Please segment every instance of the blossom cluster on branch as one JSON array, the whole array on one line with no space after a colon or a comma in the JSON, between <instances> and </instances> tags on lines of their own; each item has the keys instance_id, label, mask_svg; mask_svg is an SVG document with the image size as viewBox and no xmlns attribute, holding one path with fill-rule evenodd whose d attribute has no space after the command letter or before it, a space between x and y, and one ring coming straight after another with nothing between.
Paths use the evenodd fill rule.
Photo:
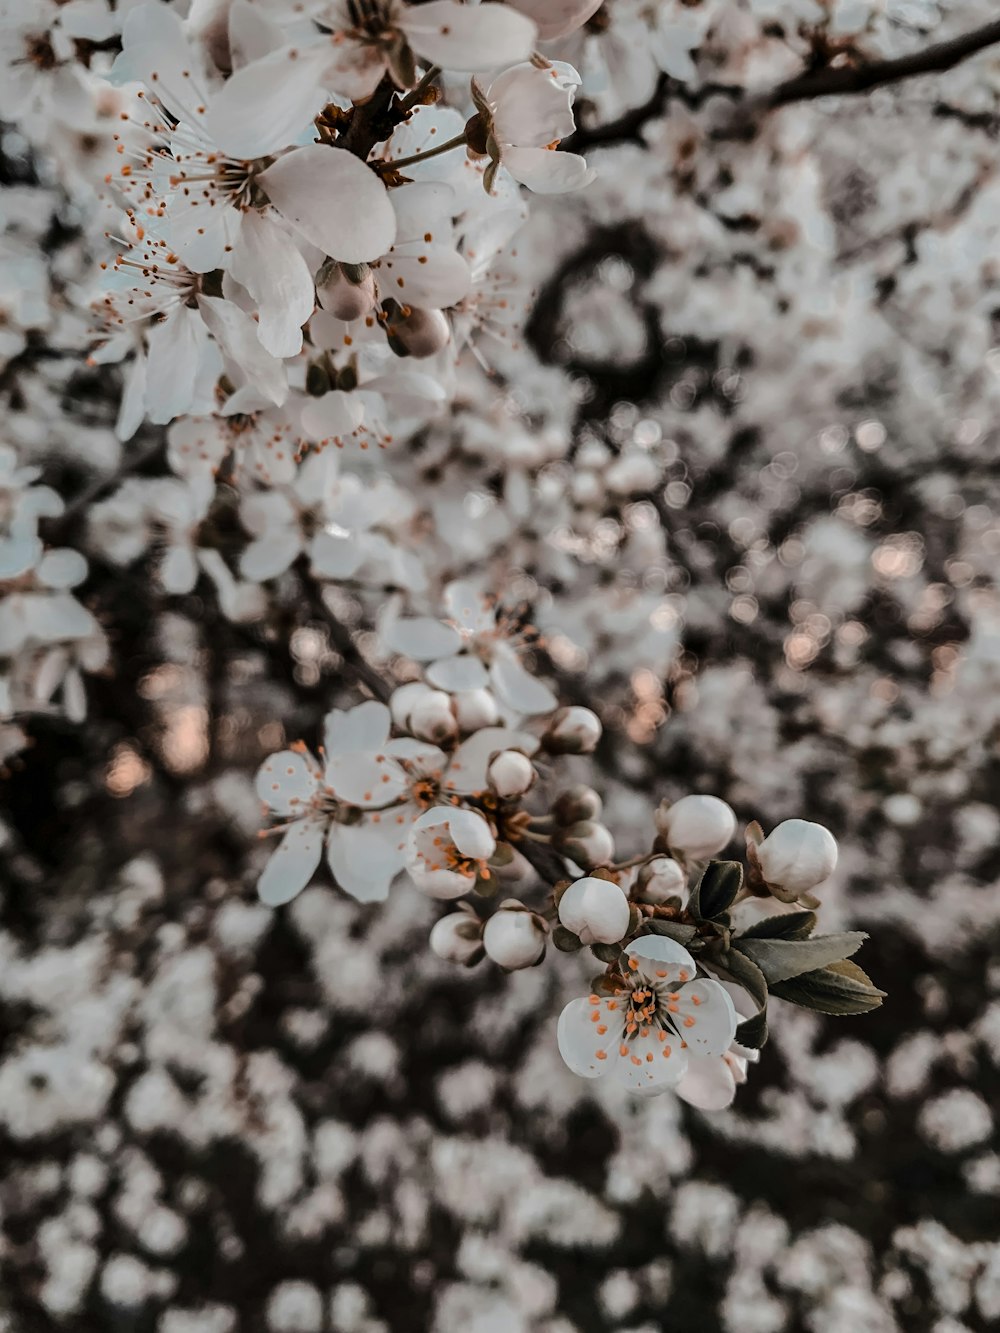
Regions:
<instances>
[{"instance_id":1,"label":"blossom cluster on branch","mask_svg":"<svg viewBox=\"0 0 1000 1333\"><path fill-rule=\"evenodd\" d=\"M559 1019L558 1042L568 1065L586 1078L612 1072L637 1092L672 1088L704 1108L725 1105L764 1041L770 995L826 1013L862 1013L882 995L852 960L860 935L816 935L816 890L837 862L832 835L805 819L746 829L746 865L719 858L735 838L735 815L720 800L695 793L660 809L641 855L619 862L597 791L603 681L627 673L646 692L628 734L641 743L666 717L662 681L677 651L680 613L666 555L676 512L692 488L672 472L681 448L652 420L610 397L604 438L576 418L593 386L535 354L547 333L566 326L544 245L574 227L570 212L539 212L532 247L521 249L534 197L584 191L597 180L596 149L645 137L659 159L632 182L646 224L610 246L606 288L629 285L648 258L646 301L684 310L684 336L713 341L713 369L671 388L671 400L694 408L710 390L732 411L745 393L723 298L749 274L777 272L777 300L810 336L802 364L831 382L864 296L891 290L875 259L835 311L814 303L813 266L834 242L819 222L799 249L818 190L787 126L751 143L757 111L823 92L823 70L844 90L919 71L896 58L901 21L875 0L666 4L589 0L197 0L2 5L6 82L0 109L71 202L72 236L50 274L24 262L39 224L13 202L9 264L17 279L0 346L12 383L64 346L102 382L120 375L116 457L69 507L11 447L0 452L0 759L17 754L33 712L86 713L84 676L109 664L109 631L75 594L93 559L120 571L140 565L166 597L201 597L257 643L285 645L303 603L323 626L339 668L373 698L327 714L322 746L281 749L263 764L257 785L280 841L259 882L265 903L288 903L325 864L342 891L373 903L403 874L432 898L462 900L433 927L429 946L445 959L517 969L540 964L549 949L592 952L604 970ZM614 342L616 354L670 343L660 317L639 329L612 313L579 321L574 352ZM754 234L744 159L791 201L722 263L727 238ZM725 514L746 583L767 542L743 515ZM792 667L818 651L825 616L808 608L786 651ZM694 236L709 255L696 287L678 256ZM934 305L915 273L904 272L894 298ZM750 594L734 597L741 625L757 614ZM86 453L86 437L62 449L75 466ZM335 607L346 592L357 614L342 623ZM672 212L645 196L675 190ZM678 114L649 126L673 98ZM668 255L655 267L650 232ZM860 447L879 448L877 421ZM587 221L607 227L602 201ZM714 189L716 214L697 212Z\"/></svg>"}]
</instances>

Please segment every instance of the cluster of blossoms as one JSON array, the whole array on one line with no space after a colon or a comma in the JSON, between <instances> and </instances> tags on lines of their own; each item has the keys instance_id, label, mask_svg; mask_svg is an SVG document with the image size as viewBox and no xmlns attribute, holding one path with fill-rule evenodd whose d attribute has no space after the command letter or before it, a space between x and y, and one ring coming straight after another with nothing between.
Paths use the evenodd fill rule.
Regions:
<instances>
[{"instance_id":1,"label":"cluster of blossoms","mask_svg":"<svg viewBox=\"0 0 1000 1333\"><path fill-rule=\"evenodd\" d=\"M861 936L816 936L813 891L833 870L837 848L826 830L801 820L747 832L747 868L717 858L736 836L734 813L715 798L693 795L660 810L648 852L619 863L595 786L560 774L562 757L591 755L602 736L596 713L560 699L533 671L538 636L520 606L498 607L481 589L514 582L511 602L532 602L553 672L589 669L595 697L607 678L626 679L642 700L628 734L646 740L665 718L662 683L677 649L680 598L672 591L665 518L691 492L662 422L616 406L605 439L573 422L579 384L525 350L520 337L561 215L527 200L579 190L591 223L606 226L609 192L585 157L559 146L576 131L575 101L613 117L672 81L693 90L757 85L795 75L815 51L891 54L897 32L881 3L813 0L791 5L574 0L213 0L53 3L3 8L14 114L30 143L58 143L50 165L75 202L74 226L105 253L99 288L69 281L61 299L89 309L89 366L123 368L115 435L126 445L162 426L164 473L130 477L86 511L88 550L118 568L151 560L162 592L183 597L207 586L226 620L256 627L310 586L325 612L324 588L350 588L401 684L352 710L329 713L321 750L298 747L271 757L257 782L281 839L259 882L265 903L286 904L326 862L338 886L361 901L380 901L403 872L429 897L464 901L435 925L430 946L443 957L516 969L541 963L548 948L591 952L606 969L563 1014L557 1035L567 1064L587 1078L612 1071L637 1092L670 1088L705 1107L725 1105L765 1038L769 994L829 1013L862 1012L881 996L850 958ZM68 591L87 575L81 555L43 547L37 525L62 504L13 451L4 455L1 658L9 663L0 723L59 699L70 718L84 711L80 670L101 668L107 651L95 618ZM727 181L713 216L697 211L699 136L682 110L660 132L658 160L637 175L663 195L651 221L668 253L693 241L717 256L730 218L741 249L752 245L741 164L710 160L704 171ZM691 336L728 337L725 319L690 296L688 268L665 260L647 290ZM53 317L43 275L30 271L5 323L10 359L31 351L30 331ZM574 345L626 359L636 330L616 319L585 305ZM762 227L768 265L793 256L781 278L805 322L801 257ZM794 154L777 154L782 193L808 201ZM724 519L748 553L740 577L767 556L741 518ZM740 377L720 369L716 379L736 404ZM5 726L4 755L24 742L18 728ZM607 286L636 282L626 264Z\"/></svg>"},{"instance_id":2,"label":"cluster of blossoms","mask_svg":"<svg viewBox=\"0 0 1000 1333\"><path fill-rule=\"evenodd\" d=\"M38 483L39 468L19 466L14 449L0 445L0 765L27 742L20 721L25 715L41 712L60 713L72 722L80 722L86 714L86 699L81 671L96 671L106 664L109 648L99 623L71 591L87 578L87 561L76 549L49 546L39 531L43 521L60 517L64 504L54 490Z\"/></svg>"},{"instance_id":3,"label":"cluster of blossoms","mask_svg":"<svg viewBox=\"0 0 1000 1333\"><path fill-rule=\"evenodd\" d=\"M604 967L585 997L569 1002L558 1021L558 1046L570 1070L589 1079L610 1073L635 1093L675 1092L703 1110L727 1106L767 1037L766 1008L769 993L826 1013L860 1013L879 1005L882 994L850 959L865 937L857 932L815 936L817 889L836 869L837 843L822 825L792 818L767 835L754 823L746 831L747 866L716 859L735 839L737 818L725 801L696 794L658 807L655 836L648 853L616 863L613 833L602 821L602 798L589 784L560 785L558 769L566 757L592 755L603 734L598 716L583 706L558 707L554 693L520 661L518 637L507 618L467 583L448 589L449 621L395 620L385 636L402 656L433 658L418 678L347 710L333 709L324 720L322 744L314 754L301 742L271 756L258 771L257 789L279 841L258 882L261 899L274 907L288 902L310 882L324 858L337 886L361 902L383 901L399 876L431 898L455 905L432 928L429 946L443 959L470 967L486 957L507 972L540 965L550 943L563 952L589 951Z\"/></svg>"}]
</instances>

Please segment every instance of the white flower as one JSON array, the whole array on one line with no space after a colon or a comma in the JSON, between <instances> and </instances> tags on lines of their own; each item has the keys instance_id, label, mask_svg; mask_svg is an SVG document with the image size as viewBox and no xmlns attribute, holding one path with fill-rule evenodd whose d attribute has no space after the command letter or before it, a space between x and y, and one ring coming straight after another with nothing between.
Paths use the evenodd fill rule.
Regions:
<instances>
[{"instance_id":1,"label":"white flower","mask_svg":"<svg viewBox=\"0 0 1000 1333\"><path fill-rule=\"evenodd\" d=\"M276 828L284 837L265 868L257 889L262 900L273 907L288 902L304 888L319 866L325 843L328 863L339 887L362 902L380 901L386 897L393 877L402 869L405 856L400 824L395 824L407 796L406 774L389 753L390 710L372 700L345 712L335 710L327 716L324 735L325 764L321 765L301 743L268 758L257 774L257 794L281 821Z\"/></svg>"},{"instance_id":2,"label":"white flower","mask_svg":"<svg viewBox=\"0 0 1000 1333\"><path fill-rule=\"evenodd\" d=\"M434 807L420 816L409 830L406 851L406 867L418 888L432 897L443 899L456 898L471 890L478 879L489 880L492 874L487 864L496 847L496 841L486 820L475 811L456 807Z\"/></svg>"},{"instance_id":3,"label":"white flower","mask_svg":"<svg viewBox=\"0 0 1000 1333\"><path fill-rule=\"evenodd\" d=\"M630 920L630 909L627 897L618 885L602 878L587 877L577 881L566 889L559 901L558 913L561 924L576 935L585 944L619 942L628 931Z\"/></svg>"},{"instance_id":4,"label":"white flower","mask_svg":"<svg viewBox=\"0 0 1000 1333\"><path fill-rule=\"evenodd\" d=\"M483 956L482 927L478 919L471 912L459 911L441 918L432 928L429 939L430 949L439 957L447 961L469 966L478 961Z\"/></svg>"},{"instance_id":5,"label":"white flower","mask_svg":"<svg viewBox=\"0 0 1000 1333\"><path fill-rule=\"evenodd\" d=\"M539 193L563 193L583 187L596 177L582 156L555 150L560 140L571 134L576 126L571 106L581 77L573 67L560 62L540 66L530 61L506 69L484 90L473 80L473 97L483 123L484 136L481 146L474 136L470 141L473 150L483 149L492 160L484 175L484 188L492 190L497 169L502 165L516 181Z\"/></svg>"},{"instance_id":6,"label":"white flower","mask_svg":"<svg viewBox=\"0 0 1000 1333\"><path fill-rule=\"evenodd\" d=\"M547 933L535 915L512 902L510 906L504 904L486 923L483 933L483 942L487 956L500 966L508 970L516 970L532 966L540 960L546 948Z\"/></svg>"},{"instance_id":7,"label":"white flower","mask_svg":"<svg viewBox=\"0 0 1000 1333\"><path fill-rule=\"evenodd\" d=\"M454 70L470 72L493 68L529 56L536 37L535 25L524 16L494 2L468 7L451 0L433 0L427 4L409 5L400 0L375 0L358 6L350 0L333 0L321 15L324 25L333 32L333 56L325 75L333 89L357 101L370 95L387 69L403 85L414 81L410 70L416 56L426 65L434 64Z\"/></svg>"},{"instance_id":8,"label":"white flower","mask_svg":"<svg viewBox=\"0 0 1000 1333\"><path fill-rule=\"evenodd\" d=\"M533 631L509 616L472 583L462 580L448 584L444 597L451 624L430 618L397 619L389 615L383 623L383 636L389 648L429 664L424 674L431 685L450 692L462 692L490 687L504 704L525 716L552 711L558 702L551 690L523 667L517 653L528 644Z\"/></svg>"},{"instance_id":9,"label":"white flower","mask_svg":"<svg viewBox=\"0 0 1000 1333\"><path fill-rule=\"evenodd\" d=\"M696 977L696 963L681 945L665 937L643 936L626 946L627 968L612 996L594 994L569 1002L559 1018L557 1034L560 1053L570 1069L582 1077L595 1078L610 1073L632 1091L655 1094L676 1087L694 1062L721 1058L729 1049L737 1026L737 1013L732 999L720 982Z\"/></svg>"},{"instance_id":10,"label":"white flower","mask_svg":"<svg viewBox=\"0 0 1000 1333\"><path fill-rule=\"evenodd\" d=\"M828 878L834 871L838 858L837 842L826 828L816 823L799 819L790 819L779 824L756 848L756 855L765 883L786 897L794 897L810 891Z\"/></svg>"},{"instance_id":11,"label":"white flower","mask_svg":"<svg viewBox=\"0 0 1000 1333\"><path fill-rule=\"evenodd\" d=\"M584 869L593 869L610 863L614 856L614 841L611 832L604 824L591 820L580 820L559 831L558 838L559 849Z\"/></svg>"},{"instance_id":12,"label":"white flower","mask_svg":"<svg viewBox=\"0 0 1000 1333\"><path fill-rule=\"evenodd\" d=\"M491 790L501 799L510 800L524 795L534 784L536 773L530 760L525 755L513 750L508 750L499 753L492 758L487 769L487 780Z\"/></svg>"},{"instance_id":13,"label":"white flower","mask_svg":"<svg viewBox=\"0 0 1000 1333\"><path fill-rule=\"evenodd\" d=\"M709 795L688 795L666 808L662 804L656 814L657 829L673 851L682 853L696 860L712 857L727 845L735 832L736 818L731 808L720 799Z\"/></svg>"}]
</instances>

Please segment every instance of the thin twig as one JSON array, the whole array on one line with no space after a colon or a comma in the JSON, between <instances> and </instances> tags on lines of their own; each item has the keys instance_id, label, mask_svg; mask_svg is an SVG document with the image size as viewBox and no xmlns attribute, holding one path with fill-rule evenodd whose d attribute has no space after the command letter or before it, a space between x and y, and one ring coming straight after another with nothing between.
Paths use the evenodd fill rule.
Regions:
<instances>
[{"instance_id":1,"label":"thin twig","mask_svg":"<svg viewBox=\"0 0 1000 1333\"><path fill-rule=\"evenodd\" d=\"M387 703L392 693L392 687L379 671L366 660L355 642L349 627L339 620L328 604L323 594L323 586L304 568L300 568L300 573L308 594L311 611L327 625L331 643L343 659L345 669L368 688L374 697L382 703Z\"/></svg>"}]
</instances>

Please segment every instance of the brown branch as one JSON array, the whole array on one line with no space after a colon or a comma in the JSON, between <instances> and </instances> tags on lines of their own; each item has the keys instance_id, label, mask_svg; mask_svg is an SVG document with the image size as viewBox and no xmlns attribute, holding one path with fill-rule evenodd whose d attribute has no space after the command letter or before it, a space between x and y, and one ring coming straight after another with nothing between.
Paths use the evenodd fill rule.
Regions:
<instances>
[{"instance_id":1,"label":"brown branch","mask_svg":"<svg viewBox=\"0 0 1000 1333\"><path fill-rule=\"evenodd\" d=\"M752 100L755 108L770 109L794 102L828 96L863 93L871 89L925 74L945 72L990 46L1000 42L1000 21L994 21L961 36L937 43L908 55L856 65L829 67L801 74L780 84L769 93Z\"/></svg>"},{"instance_id":2,"label":"brown branch","mask_svg":"<svg viewBox=\"0 0 1000 1333\"><path fill-rule=\"evenodd\" d=\"M553 885L570 877L563 858L552 846L540 842L524 839L516 843L517 849L529 863L543 882Z\"/></svg>"},{"instance_id":3,"label":"brown branch","mask_svg":"<svg viewBox=\"0 0 1000 1333\"><path fill-rule=\"evenodd\" d=\"M299 571L308 595L310 608L314 615L327 626L331 643L343 660L345 671L367 687L375 699L386 704L392 693L392 686L375 667L366 660L355 642L349 627L342 623L329 607L323 594L323 587L309 572L303 561Z\"/></svg>"}]
</instances>

